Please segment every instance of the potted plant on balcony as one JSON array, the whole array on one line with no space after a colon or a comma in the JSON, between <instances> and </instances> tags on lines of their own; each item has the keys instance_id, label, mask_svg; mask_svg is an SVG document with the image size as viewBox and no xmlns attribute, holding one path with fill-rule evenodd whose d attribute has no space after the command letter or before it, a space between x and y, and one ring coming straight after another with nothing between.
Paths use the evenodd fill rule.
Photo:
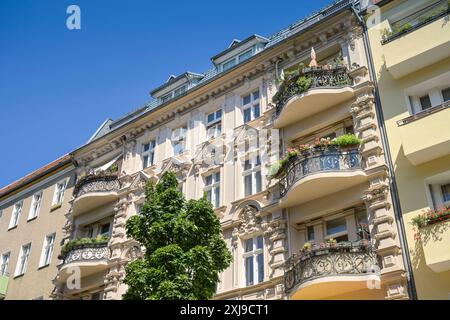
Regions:
<instances>
[{"instance_id":1,"label":"potted plant on balcony","mask_svg":"<svg viewBox=\"0 0 450 320\"><path fill-rule=\"evenodd\" d=\"M333 239L335 238L330 238L327 240L327 245L328 243L329 247L336 247L337 245L337 240Z\"/></svg>"},{"instance_id":2,"label":"potted plant on balcony","mask_svg":"<svg viewBox=\"0 0 450 320\"><path fill-rule=\"evenodd\" d=\"M331 145L337 147L342 151L346 151L354 149L358 147L362 142L363 141L354 134L345 134L335 138L331 141Z\"/></svg>"}]
</instances>

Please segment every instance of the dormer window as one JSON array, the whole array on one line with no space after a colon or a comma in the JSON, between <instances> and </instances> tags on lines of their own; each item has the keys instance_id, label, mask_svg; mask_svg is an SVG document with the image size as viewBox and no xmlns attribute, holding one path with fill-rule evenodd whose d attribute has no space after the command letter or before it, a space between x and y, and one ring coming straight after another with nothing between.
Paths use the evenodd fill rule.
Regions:
<instances>
[{"instance_id":1,"label":"dormer window","mask_svg":"<svg viewBox=\"0 0 450 320\"><path fill-rule=\"evenodd\" d=\"M174 96L176 97L181 95L186 92L186 86L183 86L174 90Z\"/></svg>"},{"instance_id":2,"label":"dormer window","mask_svg":"<svg viewBox=\"0 0 450 320\"><path fill-rule=\"evenodd\" d=\"M169 92L171 93L165 95L160 98L161 99L161 103L165 103L166 102L172 98L172 92Z\"/></svg>"},{"instance_id":3,"label":"dormer window","mask_svg":"<svg viewBox=\"0 0 450 320\"><path fill-rule=\"evenodd\" d=\"M253 49L250 49L245 52L230 59L222 64L222 71L225 71L246 60L250 58L253 54Z\"/></svg>"}]
</instances>

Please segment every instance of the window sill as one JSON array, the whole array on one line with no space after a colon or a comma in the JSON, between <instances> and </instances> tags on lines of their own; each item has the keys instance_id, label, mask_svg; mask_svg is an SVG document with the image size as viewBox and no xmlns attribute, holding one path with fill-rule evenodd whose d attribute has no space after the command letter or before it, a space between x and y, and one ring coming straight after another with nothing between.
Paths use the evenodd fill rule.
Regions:
<instances>
[{"instance_id":1,"label":"window sill","mask_svg":"<svg viewBox=\"0 0 450 320\"><path fill-rule=\"evenodd\" d=\"M17 225L14 226L9 228L8 227L8 231L15 229L19 226Z\"/></svg>"},{"instance_id":2,"label":"window sill","mask_svg":"<svg viewBox=\"0 0 450 320\"><path fill-rule=\"evenodd\" d=\"M52 212L62 207L62 203L60 203L58 204L52 205L50 209L50 212Z\"/></svg>"},{"instance_id":3,"label":"window sill","mask_svg":"<svg viewBox=\"0 0 450 320\"><path fill-rule=\"evenodd\" d=\"M13 279L17 279L22 277L26 274L25 273L21 273L23 274L15 275L13 278Z\"/></svg>"},{"instance_id":4,"label":"window sill","mask_svg":"<svg viewBox=\"0 0 450 320\"><path fill-rule=\"evenodd\" d=\"M42 266L40 266L38 268L38 270L41 270L46 268L50 266L50 263Z\"/></svg>"},{"instance_id":5,"label":"window sill","mask_svg":"<svg viewBox=\"0 0 450 320\"><path fill-rule=\"evenodd\" d=\"M37 219L39 217L37 216L30 218L27 220L27 224L29 222L33 222L32 221Z\"/></svg>"}]
</instances>

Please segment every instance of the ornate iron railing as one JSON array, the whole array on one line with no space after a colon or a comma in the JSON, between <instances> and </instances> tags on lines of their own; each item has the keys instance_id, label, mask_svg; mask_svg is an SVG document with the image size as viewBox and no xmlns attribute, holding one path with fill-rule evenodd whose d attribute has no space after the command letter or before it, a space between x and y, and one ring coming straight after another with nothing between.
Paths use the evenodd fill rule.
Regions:
<instances>
[{"instance_id":1,"label":"ornate iron railing","mask_svg":"<svg viewBox=\"0 0 450 320\"><path fill-rule=\"evenodd\" d=\"M75 198L79 197L85 194L95 192L103 192L118 191L120 188L120 183L116 174L101 174L99 175L90 175L81 179L75 186L73 194Z\"/></svg>"},{"instance_id":2,"label":"ornate iron railing","mask_svg":"<svg viewBox=\"0 0 450 320\"><path fill-rule=\"evenodd\" d=\"M284 197L291 187L298 181L307 176L318 172L329 171L347 171L361 168L361 156L359 150L355 149L347 151L341 151L337 149L325 149L325 150L313 152L311 155L305 156L298 156L287 165L286 174L279 180L280 197Z\"/></svg>"},{"instance_id":3,"label":"ornate iron railing","mask_svg":"<svg viewBox=\"0 0 450 320\"><path fill-rule=\"evenodd\" d=\"M315 248L292 257L286 262L284 278L285 290L287 292L297 286L314 279L331 276L336 276L353 275L375 273L379 271L378 260L370 245L365 245L364 242L346 242L319 248Z\"/></svg>"},{"instance_id":4,"label":"ornate iron railing","mask_svg":"<svg viewBox=\"0 0 450 320\"><path fill-rule=\"evenodd\" d=\"M288 100L292 97L313 88L322 88L341 87L352 84L352 79L349 77L347 68L344 66L340 66L327 69L305 68L300 75L292 76L292 78L288 79L280 86L276 101L276 116L278 117ZM297 81L301 76L311 80L310 86L305 91L305 87L299 85Z\"/></svg>"},{"instance_id":5,"label":"ornate iron railing","mask_svg":"<svg viewBox=\"0 0 450 320\"><path fill-rule=\"evenodd\" d=\"M86 244L74 249L70 251L63 257L64 261L64 264L75 262L90 261L95 261L104 260L108 259L110 252L109 248L107 243L102 243L100 244Z\"/></svg>"}]
</instances>

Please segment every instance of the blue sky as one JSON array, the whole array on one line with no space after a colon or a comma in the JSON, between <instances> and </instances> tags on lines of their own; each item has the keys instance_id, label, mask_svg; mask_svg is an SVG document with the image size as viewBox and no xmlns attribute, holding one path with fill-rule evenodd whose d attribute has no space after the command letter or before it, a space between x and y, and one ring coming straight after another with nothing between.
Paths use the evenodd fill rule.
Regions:
<instances>
[{"instance_id":1,"label":"blue sky","mask_svg":"<svg viewBox=\"0 0 450 320\"><path fill-rule=\"evenodd\" d=\"M203 72L212 67L210 57L225 49L234 38L243 39L255 33L266 37L328 4L331 0L297 1L235 1L156 1L134 0L123 1L99 0L0 0L0 134L1 138L0 175L0 188L83 144L107 117L115 119L140 107L150 100L149 91L167 80L170 74L179 74L185 71ZM67 30L66 25L66 9L71 3L81 7L81 30Z\"/></svg>"}]
</instances>

